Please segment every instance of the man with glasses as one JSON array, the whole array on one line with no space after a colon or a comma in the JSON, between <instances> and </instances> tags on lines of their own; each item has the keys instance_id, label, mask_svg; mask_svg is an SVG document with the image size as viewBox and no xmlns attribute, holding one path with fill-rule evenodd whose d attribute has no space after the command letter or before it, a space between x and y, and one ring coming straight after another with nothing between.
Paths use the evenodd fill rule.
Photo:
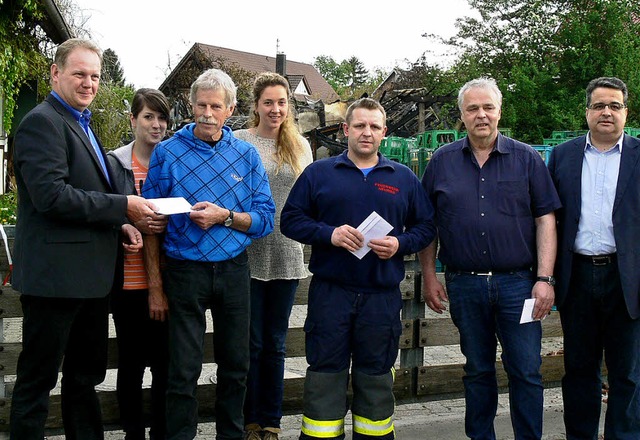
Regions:
<instances>
[{"instance_id":1,"label":"man with glasses","mask_svg":"<svg viewBox=\"0 0 640 440\"><path fill-rule=\"evenodd\" d=\"M596 439L598 434L602 390L601 367L604 353L608 373L609 393L604 436L613 439L640 439L640 259L640 140L624 134L627 112L627 85L616 77L604 77L591 80L586 89L586 117L589 128L588 134L556 146L550 156L549 169L563 205L558 212L558 246L556 300L563 326L565 375L562 382L567 439Z\"/></svg>"}]
</instances>

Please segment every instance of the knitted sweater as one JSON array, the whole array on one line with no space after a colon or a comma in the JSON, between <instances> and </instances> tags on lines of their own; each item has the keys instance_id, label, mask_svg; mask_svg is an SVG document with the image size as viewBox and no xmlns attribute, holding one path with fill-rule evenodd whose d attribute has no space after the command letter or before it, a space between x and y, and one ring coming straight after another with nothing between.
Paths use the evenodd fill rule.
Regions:
<instances>
[{"instance_id":1,"label":"knitted sweater","mask_svg":"<svg viewBox=\"0 0 640 440\"><path fill-rule=\"evenodd\" d=\"M249 130L240 130L233 133L237 138L247 141L255 146L261 158L269 179L272 194L276 207L275 221L273 233L265 237L255 240L247 249L250 265L252 278L264 281L279 279L299 279L308 277L308 272L304 264L302 244L287 238L280 232L280 217L282 209L296 178L293 168L286 163L276 174L277 165L275 158L276 144L275 140L261 137L250 133ZM302 137L304 148L304 155L299 159L303 168L312 162L312 153L308 141Z\"/></svg>"}]
</instances>

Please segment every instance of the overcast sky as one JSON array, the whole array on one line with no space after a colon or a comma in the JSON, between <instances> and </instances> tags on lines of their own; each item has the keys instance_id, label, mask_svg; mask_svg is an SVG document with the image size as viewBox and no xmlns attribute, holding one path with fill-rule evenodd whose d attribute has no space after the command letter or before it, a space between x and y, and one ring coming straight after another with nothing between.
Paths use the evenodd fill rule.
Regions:
<instances>
[{"instance_id":1,"label":"overcast sky","mask_svg":"<svg viewBox=\"0 0 640 440\"><path fill-rule=\"evenodd\" d=\"M159 87L170 71L196 42L275 57L277 48L290 60L312 64L315 57L322 55L331 56L338 62L355 55L371 70L377 68L388 69L398 64L406 65L405 60L414 61L426 50L443 51L435 47L421 34L432 33L445 37L454 35L456 18L471 14L467 0L411 0L365 1L337 0L301 1L283 0L272 2L262 0L224 1L182 0L171 2L140 0L73 0L86 20L85 26L102 49L110 48L118 54L127 82L137 87Z\"/></svg>"}]
</instances>

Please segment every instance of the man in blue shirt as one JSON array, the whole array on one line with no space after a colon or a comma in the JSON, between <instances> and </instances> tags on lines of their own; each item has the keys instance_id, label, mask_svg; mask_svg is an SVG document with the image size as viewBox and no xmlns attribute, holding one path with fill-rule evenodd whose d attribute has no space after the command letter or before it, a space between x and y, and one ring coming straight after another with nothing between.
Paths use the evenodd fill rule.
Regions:
<instances>
[{"instance_id":1,"label":"man in blue shirt","mask_svg":"<svg viewBox=\"0 0 640 440\"><path fill-rule=\"evenodd\" d=\"M364 98L352 103L345 114L344 132L348 139L348 150L339 156L317 161L306 168L293 186L282 212L281 221L282 233L287 237L312 246L309 269L314 275L309 288L308 314L305 322L307 370L304 389L304 404L301 439L343 439L350 366L352 389L353 439L391 440L395 437L392 417L394 412L393 379L401 329L400 312L403 304L398 284L404 279L404 256L419 251L434 239L433 210L415 174L407 167L389 160L379 154L379 145L386 132L386 115L383 107L374 99ZM375 211L393 227L386 236L373 238L367 244L362 233L356 228ZM364 248L371 250L360 259L351 253Z\"/></svg>"},{"instance_id":2,"label":"man in blue shirt","mask_svg":"<svg viewBox=\"0 0 640 440\"><path fill-rule=\"evenodd\" d=\"M163 248L167 258L163 281L158 274L158 256L159 237L152 235L145 236L145 245L153 250L149 289L164 289L168 300L169 312L170 363L167 393L167 439L194 438L197 430L198 410L195 395L203 357L203 339L206 327L205 312L210 307L215 328L214 337L215 359L218 365L216 396L216 426L218 438L240 440L243 436L243 407L249 363L249 269L246 248L253 239L265 236L273 230L275 208L267 176L258 153L252 145L234 137L232 131L223 124L234 111L236 100L236 88L230 77L221 70L211 68L198 77L191 87L190 96L195 122L182 128L170 139L159 144L153 152L142 194L147 198L184 197L193 205L191 213L171 215L163 242Z\"/></svg>"},{"instance_id":3,"label":"man in blue shirt","mask_svg":"<svg viewBox=\"0 0 640 440\"><path fill-rule=\"evenodd\" d=\"M130 251L142 248L142 236L127 220L134 222L153 216L154 205L137 196L126 196L115 186L105 153L89 124L91 113L88 109L99 88L102 57L100 49L89 40L70 39L58 46L51 69L52 93L23 119L16 133L14 145L14 161L18 194L18 211L14 255L13 287L20 292L23 315L22 350L18 361L16 383L13 391L10 422L11 438L18 440L42 439L49 406L49 392L56 385L61 364L63 375L61 393L63 425L67 438L98 440L104 437L100 406L95 387L105 379L107 361L108 321L108 294L113 284L119 243L123 236Z\"/></svg>"},{"instance_id":4,"label":"man in blue shirt","mask_svg":"<svg viewBox=\"0 0 640 440\"><path fill-rule=\"evenodd\" d=\"M637 222L640 217L640 140L624 133L627 111L627 85L616 77L602 77L591 81L586 88L586 117L590 133L554 147L549 162L549 170L564 206L558 213L557 303L563 327L565 376L562 381L564 412L567 439L594 439L598 436L602 387L601 367L604 353L607 369L609 392L604 434L607 439L640 439L640 264L640 229Z\"/></svg>"},{"instance_id":5,"label":"man in blue shirt","mask_svg":"<svg viewBox=\"0 0 640 440\"><path fill-rule=\"evenodd\" d=\"M420 253L426 305L439 314L446 310L443 301L449 300L451 316L460 333L461 349L466 358L464 382L466 403L465 431L473 439L495 439L493 422L496 414L498 393L495 367L497 342L501 343L503 364L509 378L511 417L516 438L539 439L542 434L543 390L541 375L541 326L539 321L519 324L525 300L535 298L532 318L539 320L548 314L554 302L553 268L556 252L556 231L554 211L561 206L543 159L530 146L501 135L497 129L501 114L502 95L493 79L480 78L468 82L459 90L458 103L468 136L438 149L429 162L422 182L435 209L438 239ZM435 263L438 240L440 245L439 258L446 266L446 292L436 277Z\"/></svg>"}]
</instances>

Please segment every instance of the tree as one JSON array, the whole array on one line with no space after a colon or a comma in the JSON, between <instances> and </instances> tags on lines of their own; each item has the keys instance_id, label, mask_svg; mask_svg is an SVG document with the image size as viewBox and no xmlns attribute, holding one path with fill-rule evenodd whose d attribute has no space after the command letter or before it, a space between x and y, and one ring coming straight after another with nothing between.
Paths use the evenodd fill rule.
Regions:
<instances>
[{"instance_id":1,"label":"tree","mask_svg":"<svg viewBox=\"0 0 640 440\"><path fill-rule=\"evenodd\" d=\"M320 55L314 59L313 65L317 69L343 100L348 100L356 98L366 93L370 94L379 83L378 79L385 75L380 71L375 72L371 76L362 62L357 57L353 56L338 63L330 56Z\"/></svg>"},{"instance_id":2,"label":"tree","mask_svg":"<svg viewBox=\"0 0 640 440\"><path fill-rule=\"evenodd\" d=\"M97 95L90 107L92 114L92 128L101 142L106 151L112 150L132 140L132 136L129 116L130 110L129 104L132 100L135 92L133 87L121 85L108 81L104 82L101 80Z\"/></svg>"},{"instance_id":3,"label":"tree","mask_svg":"<svg viewBox=\"0 0 640 440\"><path fill-rule=\"evenodd\" d=\"M347 79L347 74L344 65L337 63L331 56L323 55L314 58L314 66L331 86L337 91L345 86Z\"/></svg>"},{"instance_id":4,"label":"tree","mask_svg":"<svg viewBox=\"0 0 640 440\"><path fill-rule=\"evenodd\" d=\"M444 42L460 51L460 57L451 69L459 83L481 75L490 76L496 79L504 96L501 125L513 128L516 136L531 143L539 143L554 130L575 130L584 128L584 90L589 80L599 76L618 76L629 85L631 110L628 124L638 124L636 91L640 85L640 70L636 68L640 62L640 3L628 0L469 0L470 5L479 12L481 18L465 17L457 21L458 34Z\"/></svg>"},{"instance_id":5,"label":"tree","mask_svg":"<svg viewBox=\"0 0 640 440\"><path fill-rule=\"evenodd\" d=\"M101 82L108 82L121 87L125 85L124 72L120 64L119 57L112 49L109 48L103 51L103 56L101 78Z\"/></svg>"},{"instance_id":6,"label":"tree","mask_svg":"<svg viewBox=\"0 0 640 440\"><path fill-rule=\"evenodd\" d=\"M343 61L342 63L344 66L344 70L347 76L348 86L354 89L363 85L367 82L368 78L368 72L363 63L357 57L353 56L348 59Z\"/></svg>"},{"instance_id":7,"label":"tree","mask_svg":"<svg viewBox=\"0 0 640 440\"><path fill-rule=\"evenodd\" d=\"M640 7L639 2L624 0L611 1L603 0L575 0L573 9L566 14L567 22L560 27L557 33L557 38L564 43L563 49L555 59L559 66L559 82L580 96L580 110L583 114L585 105L584 88L590 79L600 76L616 76L625 81L629 89L629 96L630 111L627 125L636 126L640 123L640 105L639 100L640 74Z\"/></svg>"}]
</instances>

